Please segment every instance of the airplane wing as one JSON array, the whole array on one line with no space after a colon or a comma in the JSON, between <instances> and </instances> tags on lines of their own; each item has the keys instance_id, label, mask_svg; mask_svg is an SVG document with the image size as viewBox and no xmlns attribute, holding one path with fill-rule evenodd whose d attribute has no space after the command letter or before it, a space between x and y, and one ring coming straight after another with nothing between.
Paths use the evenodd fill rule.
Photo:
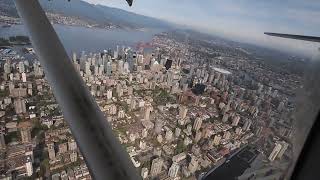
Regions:
<instances>
[{"instance_id":1,"label":"airplane wing","mask_svg":"<svg viewBox=\"0 0 320 180\"><path fill-rule=\"evenodd\" d=\"M44 68L46 78L51 86L56 99L63 113L65 119L69 126L89 169L91 176L95 179L102 180L106 179L115 180L119 179L134 180L141 179L133 165L128 154L117 139L113 134L111 126L107 121L96 102L90 93L82 79L75 69L56 33L41 6L38 0L14 0L16 7L25 27L29 34L32 43L42 67Z\"/></svg>"},{"instance_id":2,"label":"airplane wing","mask_svg":"<svg viewBox=\"0 0 320 180\"><path fill-rule=\"evenodd\" d=\"M275 33L265 32L264 34L271 36L286 38L291 39L301 40L305 41L316 42L320 42L320 37L312 36L297 35L287 34Z\"/></svg>"}]
</instances>

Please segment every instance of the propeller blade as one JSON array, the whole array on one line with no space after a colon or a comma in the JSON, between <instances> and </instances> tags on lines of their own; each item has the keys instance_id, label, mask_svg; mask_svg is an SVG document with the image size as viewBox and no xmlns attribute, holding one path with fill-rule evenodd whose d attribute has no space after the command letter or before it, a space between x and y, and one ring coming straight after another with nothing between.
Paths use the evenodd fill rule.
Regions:
<instances>
[{"instance_id":1,"label":"propeller blade","mask_svg":"<svg viewBox=\"0 0 320 180\"><path fill-rule=\"evenodd\" d=\"M129 6L132 6L133 0L126 0Z\"/></svg>"}]
</instances>

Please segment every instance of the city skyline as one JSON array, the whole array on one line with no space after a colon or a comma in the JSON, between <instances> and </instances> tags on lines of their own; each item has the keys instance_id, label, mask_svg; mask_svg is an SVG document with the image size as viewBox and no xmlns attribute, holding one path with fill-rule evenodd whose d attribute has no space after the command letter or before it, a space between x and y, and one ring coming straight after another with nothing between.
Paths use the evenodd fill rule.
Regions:
<instances>
[{"instance_id":1,"label":"city skyline","mask_svg":"<svg viewBox=\"0 0 320 180\"><path fill-rule=\"evenodd\" d=\"M196 32L170 31L155 35L150 43L153 48L147 50L143 48L133 49L124 45L98 53L92 52L72 53L72 64L98 105L115 136L126 150L133 165L142 178L148 180L156 177L163 180L169 178L194 179L230 179L252 177L266 177L262 170L267 168L273 171L267 176L280 178L287 175L289 165L294 164L293 149L303 145L293 142L301 136L294 133L295 127L292 117L296 103L291 101L295 96L294 92L301 84L301 74L293 67L293 63L300 63L301 69L307 64L299 58L284 60L282 66L261 63L261 59L252 54L224 43L205 43L211 40L200 36ZM1 49L0 54L2 71L0 75L4 78L0 84L1 111L0 128L0 153L4 154L0 159L2 166L0 177L29 177L33 179L43 177L55 179L72 179L79 178L92 179L84 158L87 154L81 151L81 140L72 134L67 118L55 97L40 61L29 61L18 54L17 50ZM25 54L32 55L32 48L28 48ZM187 32L189 38L188 42L182 38ZM287 74L281 69L288 69Z\"/></svg>"}]
</instances>

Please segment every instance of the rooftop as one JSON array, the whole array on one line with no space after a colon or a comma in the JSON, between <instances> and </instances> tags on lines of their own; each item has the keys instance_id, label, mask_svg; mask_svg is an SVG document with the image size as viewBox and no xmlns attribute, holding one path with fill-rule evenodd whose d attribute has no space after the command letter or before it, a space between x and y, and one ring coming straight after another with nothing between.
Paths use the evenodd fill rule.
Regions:
<instances>
[{"instance_id":1,"label":"rooftop","mask_svg":"<svg viewBox=\"0 0 320 180\"><path fill-rule=\"evenodd\" d=\"M228 75L232 73L224 69L215 67L214 69L213 67L214 70L223 74L224 74Z\"/></svg>"}]
</instances>

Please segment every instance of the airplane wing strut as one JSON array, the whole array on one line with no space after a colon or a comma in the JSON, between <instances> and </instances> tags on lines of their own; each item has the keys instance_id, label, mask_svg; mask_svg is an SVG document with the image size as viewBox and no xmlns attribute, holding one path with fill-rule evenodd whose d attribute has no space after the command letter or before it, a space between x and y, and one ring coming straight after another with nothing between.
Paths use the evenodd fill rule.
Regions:
<instances>
[{"instance_id":1,"label":"airplane wing strut","mask_svg":"<svg viewBox=\"0 0 320 180\"><path fill-rule=\"evenodd\" d=\"M96 103L79 74L74 67L56 33L41 6L37 0L14 0L19 14L23 21L23 23L29 33L30 39L45 73L46 78L51 86L56 99L63 113L65 119L68 124L83 155L92 177L99 180L106 179L115 180L119 179L134 180L141 179L134 167L127 153L113 134L111 127Z\"/></svg>"}]
</instances>

